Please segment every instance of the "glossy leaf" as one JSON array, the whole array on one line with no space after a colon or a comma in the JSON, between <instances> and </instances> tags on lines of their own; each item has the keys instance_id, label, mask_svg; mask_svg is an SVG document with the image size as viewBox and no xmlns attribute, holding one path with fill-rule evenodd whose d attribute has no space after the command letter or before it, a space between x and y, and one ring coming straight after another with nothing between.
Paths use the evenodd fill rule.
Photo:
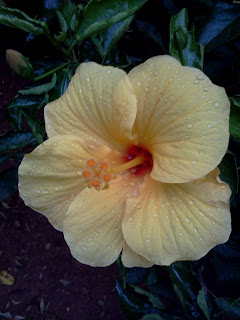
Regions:
<instances>
[{"instance_id":1,"label":"glossy leaf","mask_svg":"<svg viewBox=\"0 0 240 320\"><path fill-rule=\"evenodd\" d=\"M240 296L238 299L226 298L216 298L215 301L218 308L220 310L217 315L223 314L222 315L225 317L230 320L239 320L240 318Z\"/></svg>"},{"instance_id":2,"label":"glossy leaf","mask_svg":"<svg viewBox=\"0 0 240 320\"><path fill-rule=\"evenodd\" d=\"M188 16L187 9L182 9L179 13L171 18L170 25L170 40L169 51L171 55L180 61L182 65L184 65L198 68L202 70L203 68L203 63L204 49L201 44L196 43L194 33L194 27L189 32L187 28L188 24Z\"/></svg>"},{"instance_id":3,"label":"glossy leaf","mask_svg":"<svg viewBox=\"0 0 240 320\"><path fill-rule=\"evenodd\" d=\"M166 309L166 306L156 297L151 293L136 286L132 285L133 289L134 287L135 292L136 292L147 297L149 301L155 309L156 308L162 310L162 309Z\"/></svg>"},{"instance_id":4,"label":"glossy leaf","mask_svg":"<svg viewBox=\"0 0 240 320\"><path fill-rule=\"evenodd\" d=\"M238 187L239 179L238 174L237 165L236 161L235 156L232 152L228 151L225 155L221 162L219 166L220 172L221 172L220 177L224 182L228 183L231 188L232 192L232 193L231 200L238 191Z\"/></svg>"},{"instance_id":5,"label":"glossy leaf","mask_svg":"<svg viewBox=\"0 0 240 320\"><path fill-rule=\"evenodd\" d=\"M15 169L10 169L5 171L0 174L0 202L2 202L8 199L17 189L18 179L17 172L18 172L17 168L13 168Z\"/></svg>"},{"instance_id":6,"label":"glossy leaf","mask_svg":"<svg viewBox=\"0 0 240 320\"><path fill-rule=\"evenodd\" d=\"M97 50L103 59L116 44L126 31L134 16L132 15L126 19L111 26L103 32L101 34L99 38L94 38L93 36L92 40L96 46Z\"/></svg>"},{"instance_id":7,"label":"glossy leaf","mask_svg":"<svg viewBox=\"0 0 240 320\"><path fill-rule=\"evenodd\" d=\"M46 134L45 130L45 127L43 123L37 119L30 116L26 113L24 111L23 115L26 121L31 129L33 134L36 139L36 140L40 145L45 139Z\"/></svg>"},{"instance_id":8,"label":"glossy leaf","mask_svg":"<svg viewBox=\"0 0 240 320\"><path fill-rule=\"evenodd\" d=\"M5 7L0 7L0 23L1 23L9 27L20 29L27 32L31 32L39 35L42 34L48 34L49 30L47 24L43 21L33 19L23 12L19 10Z\"/></svg>"},{"instance_id":9,"label":"glossy leaf","mask_svg":"<svg viewBox=\"0 0 240 320\"><path fill-rule=\"evenodd\" d=\"M11 131L13 132L8 132L5 134L0 136L0 153L12 151L17 149L21 149L28 145L31 145L36 143L36 141L32 133L30 132L17 132Z\"/></svg>"},{"instance_id":10,"label":"glossy leaf","mask_svg":"<svg viewBox=\"0 0 240 320\"><path fill-rule=\"evenodd\" d=\"M23 111L26 110L31 114L34 115L41 104L44 100L45 99L41 96L37 95L33 96L17 95L8 106L6 111L6 115L9 121L14 127L14 128L18 130L22 130L23 129L22 122Z\"/></svg>"},{"instance_id":11,"label":"glossy leaf","mask_svg":"<svg viewBox=\"0 0 240 320\"><path fill-rule=\"evenodd\" d=\"M174 262L169 268L170 275L174 288L176 294L184 310L188 315L192 319L198 319L200 320L205 319L203 313L199 307L197 301L197 295L201 287L201 286L196 276L192 273L191 266L189 262Z\"/></svg>"},{"instance_id":12,"label":"glossy leaf","mask_svg":"<svg viewBox=\"0 0 240 320\"><path fill-rule=\"evenodd\" d=\"M208 320L212 320L210 318L209 310L205 295L204 289L202 286L202 288L199 292L197 296L197 302L199 306L203 312L205 316Z\"/></svg>"},{"instance_id":13,"label":"glossy leaf","mask_svg":"<svg viewBox=\"0 0 240 320\"><path fill-rule=\"evenodd\" d=\"M90 0L85 9L84 17L82 22L77 33L77 39L80 41L90 36L92 36L100 32L114 24L123 20L131 16L138 10L142 7L147 0L120 0L122 1L114 0Z\"/></svg>"},{"instance_id":14,"label":"glossy leaf","mask_svg":"<svg viewBox=\"0 0 240 320\"><path fill-rule=\"evenodd\" d=\"M230 123L230 134L235 137L235 138L240 139L240 95L233 96L235 97L230 98L231 104Z\"/></svg>"},{"instance_id":15,"label":"glossy leaf","mask_svg":"<svg viewBox=\"0 0 240 320\"><path fill-rule=\"evenodd\" d=\"M57 78L56 74L55 72L50 82L39 86L28 88L30 89L23 90L19 90L18 92L23 95L40 95L47 92L53 88L55 86Z\"/></svg>"},{"instance_id":16,"label":"glossy leaf","mask_svg":"<svg viewBox=\"0 0 240 320\"><path fill-rule=\"evenodd\" d=\"M218 1L215 6L211 15L207 19L203 26L200 34L198 40L202 45L206 46L206 51L211 51L216 47L221 45L236 37L240 34L240 6L236 4L229 3Z\"/></svg>"}]
</instances>

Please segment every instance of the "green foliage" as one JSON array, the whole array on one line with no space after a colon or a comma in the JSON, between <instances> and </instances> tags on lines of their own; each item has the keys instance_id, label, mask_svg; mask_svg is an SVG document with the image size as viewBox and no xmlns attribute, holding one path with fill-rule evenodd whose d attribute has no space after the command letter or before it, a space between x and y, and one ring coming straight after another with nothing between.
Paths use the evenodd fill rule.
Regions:
<instances>
[{"instance_id":1,"label":"green foliage","mask_svg":"<svg viewBox=\"0 0 240 320\"><path fill-rule=\"evenodd\" d=\"M19 93L23 95L40 95L49 91L55 86L57 78L55 72L50 82L39 86L35 86L31 88L24 90L19 90Z\"/></svg>"},{"instance_id":2,"label":"green foliage","mask_svg":"<svg viewBox=\"0 0 240 320\"><path fill-rule=\"evenodd\" d=\"M231 98L230 99L231 104L230 123L230 134L234 137L238 139L240 139L240 95L237 95Z\"/></svg>"},{"instance_id":3,"label":"green foliage","mask_svg":"<svg viewBox=\"0 0 240 320\"><path fill-rule=\"evenodd\" d=\"M240 33L240 6L232 3L221 2L219 1L215 5L211 14L205 21L198 38L198 41L204 45L207 52L208 52L221 45L237 37Z\"/></svg>"},{"instance_id":4,"label":"green foliage","mask_svg":"<svg viewBox=\"0 0 240 320\"><path fill-rule=\"evenodd\" d=\"M39 35L44 34L48 34L49 30L47 24L43 21L38 20L30 18L28 15L21 11L16 9L13 9L5 7L0 7L0 23L1 23L7 26L15 28L20 29L26 32L32 32Z\"/></svg>"},{"instance_id":5,"label":"green foliage","mask_svg":"<svg viewBox=\"0 0 240 320\"><path fill-rule=\"evenodd\" d=\"M231 200L232 199L233 199L236 192L237 194L238 190L239 178L238 173L237 164L235 156L232 152L228 151L225 155L220 165L219 164L220 173L221 171L220 177L224 182L228 183L231 188L232 192Z\"/></svg>"},{"instance_id":6,"label":"green foliage","mask_svg":"<svg viewBox=\"0 0 240 320\"><path fill-rule=\"evenodd\" d=\"M79 29L77 33L77 38L79 41L94 35L115 24L129 17L135 13L139 9L140 9L147 0L124 0L120 1L116 0L90 0L85 9L84 17L80 25Z\"/></svg>"},{"instance_id":7,"label":"green foliage","mask_svg":"<svg viewBox=\"0 0 240 320\"><path fill-rule=\"evenodd\" d=\"M194 34L194 30L193 26L190 32L187 28L188 24L188 16L187 9L183 9L176 15L171 18L170 25L170 38L169 51L171 55L180 61L182 65L184 65L198 68L202 70L203 68L204 47L200 44L196 43Z\"/></svg>"}]
</instances>

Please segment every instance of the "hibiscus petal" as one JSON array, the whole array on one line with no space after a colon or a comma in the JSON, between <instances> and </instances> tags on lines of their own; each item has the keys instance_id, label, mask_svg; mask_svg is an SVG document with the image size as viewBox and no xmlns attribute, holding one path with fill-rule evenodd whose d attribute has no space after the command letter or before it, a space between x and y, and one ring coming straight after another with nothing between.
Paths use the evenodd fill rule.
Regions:
<instances>
[{"instance_id":1,"label":"hibiscus petal","mask_svg":"<svg viewBox=\"0 0 240 320\"><path fill-rule=\"evenodd\" d=\"M221 181L218 176L219 170L217 169L201 179L182 184L163 184L148 177L139 196L135 198L128 199L126 209L130 213L124 217L122 224L123 234L126 241L130 248L147 259L159 265L170 265L172 262L180 260L196 260L204 256L213 247L228 240L231 230L231 221L229 207L229 200L231 193L229 186ZM130 225L134 224L134 228Z\"/></svg>"},{"instance_id":2,"label":"hibiscus petal","mask_svg":"<svg viewBox=\"0 0 240 320\"><path fill-rule=\"evenodd\" d=\"M137 193L138 186L133 177L130 182L120 177L115 180L110 182L109 190L102 190L98 191L94 189L86 189L81 192L69 207L63 228L64 236L73 256L82 263L93 266L107 266L113 263L118 257L124 245L124 240L121 229L121 223L125 210L127 196L128 197Z\"/></svg>"},{"instance_id":3,"label":"hibiscus petal","mask_svg":"<svg viewBox=\"0 0 240 320\"><path fill-rule=\"evenodd\" d=\"M142 256L133 251L125 242L121 257L123 265L128 268L136 267L140 267L147 268L153 266L154 263L151 262Z\"/></svg>"},{"instance_id":4,"label":"hibiscus petal","mask_svg":"<svg viewBox=\"0 0 240 320\"><path fill-rule=\"evenodd\" d=\"M58 134L63 135L69 134L81 136L83 134L87 134L98 140L102 140L103 144L109 144L116 147L121 148L132 139L132 128L135 120L137 108L136 103L136 98L133 92L133 88L124 71L117 68L99 65L93 62L83 63L79 66L64 95L57 100L52 102L45 107L45 112L46 128L48 136L51 137Z\"/></svg>"},{"instance_id":5,"label":"hibiscus petal","mask_svg":"<svg viewBox=\"0 0 240 320\"><path fill-rule=\"evenodd\" d=\"M196 68L184 67L175 59L169 56L159 56L150 59L133 69L128 75L131 81L138 100L138 110L135 125L135 129L139 138L139 143L147 147L154 157L154 164L151 176L157 180L170 183L180 183L199 178L213 170L220 162L227 149L229 134L228 124L229 118L230 104L224 89L213 84L208 77Z\"/></svg>"},{"instance_id":6,"label":"hibiscus petal","mask_svg":"<svg viewBox=\"0 0 240 320\"><path fill-rule=\"evenodd\" d=\"M56 229L62 230L62 224L66 214L69 204L74 200L78 193L86 187L86 182L82 175L82 170L86 165L86 161L91 158L100 159L113 159L115 155L119 157L114 151L106 147L101 147L91 144L95 142L90 138L87 140L72 136L56 136L47 140L40 145L32 152L25 156L19 168L19 192L26 205L46 216Z\"/></svg>"}]
</instances>

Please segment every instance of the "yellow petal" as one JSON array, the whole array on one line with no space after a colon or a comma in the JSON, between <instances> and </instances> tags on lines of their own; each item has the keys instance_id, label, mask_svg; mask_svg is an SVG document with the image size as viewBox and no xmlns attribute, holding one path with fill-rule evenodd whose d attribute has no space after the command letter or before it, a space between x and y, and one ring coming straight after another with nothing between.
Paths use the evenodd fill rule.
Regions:
<instances>
[{"instance_id":1,"label":"yellow petal","mask_svg":"<svg viewBox=\"0 0 240 320\"><path fill-rule=\"evenodd\" d=\"M132 250L130 248L127 244L128 243L125 243L121 257L122 262L125 267L129 268L136 267L140 267L147 268L153 266L154 263L151 262L142 256L138 254Z\"/></svg>"},{"instance_id":2,"label":"yellow petal","mask_svg":"<svg viewBox=\"0 0 240 320\"><path fill-rule=\"evenodd\" d=\"M114 157L115 153L111 149L92 145L94 139L82 139L72 136L57 136L51 138L40 145L31 153L25 156L19 168L19 192L26 205L46 216L56 229L62 230L62 224L66 214L69 204L74 200L78 193L86 187L86 182L82 175L82 170L86 165L86 161L91 158L100 159L110 159Z\"/></svg>"},{"instance_id":3,"label":"yellow petal","mask_svg":"<svg viewBox=\"0 0 240 320\"><path fill-rule=\"evenodd\" d=\"M229 200L231 193L229 186L221 181L218 176L219 170L217 169L201 179L182 184L163 184L154 180L150 177L147 178L140 195L136 198L128 199L126 208L130 213L128 217L124 217L122 224L123 234L126 241L130 248L147 259L159 265L170 265L172 262L180 260L196 260L204 256L213 247L228 240L231 230L231 221L229 207ZM134 223L134 228L130 225ZM129 217L132 222L129 222Z\"/></svg>"},{"instance_id":4,"label":"yellow petal","mask_svg":"<svg viewBox=\"0 0 240 320\"><path fill-rule=\"evenodd\" d=\"M64 236L73 256L82 263L93 266L107 266L113 263L118 257L123 247L124 241L122 234L121 225L122 218L124 214L126 203L126 199L133 194L137 194L137 185L135 181L128 181L120 177L115 180L110 182L109 190L102 190L98 191L94 189L86 189L81 192L69 207L63 228Z\"/></svg>"},{"instance_id":5,"label":"yellow petal","mask_svg":"<svg viewBox=\"0 0 240 320\"><path fill-rule=\"evenodd\" d=\"M159 56L150 59L133 69L128 75L131 81L138 100L138 110L135 125L135 129L139 138L139 143L146 146L153 155L154 165L151 175L154 179L164 182L180 183L199 178L213 170L220 162L227 149L229 137L229 131L228 127L230 104L224 89L213 84L207 76L197 69L181 66L179 62L170 56Z\"/></svg>"},{"instance_id":6,"label":"yellow petal","mask_svg":"<svg viewBox=\"0 0 240 320\"><path fill-rule=\"evenodd\" d=\"M132 128L135 120L137 107L136 106L136 99L131 85L124 71L117 68L99 65L93 62L83 63L79 66L64 95L57 100L52 102L45 107L45 112L46 128L48 136L51 137L57 134L63 135L70 134L80 136L83 134L87 134L103 142L104 145L109 144L116 147L121 148L132 139Z\"/></svg>"}]
</instances>

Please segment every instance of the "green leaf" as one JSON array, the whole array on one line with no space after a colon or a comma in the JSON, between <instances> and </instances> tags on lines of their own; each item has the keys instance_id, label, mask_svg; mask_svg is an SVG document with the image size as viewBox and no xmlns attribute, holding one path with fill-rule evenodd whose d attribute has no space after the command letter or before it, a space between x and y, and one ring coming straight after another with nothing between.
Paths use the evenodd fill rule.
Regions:
<instances>
[{"instance_id":1,"label":"green leaf","mask_svg":"<svg viewBox=\"0 0 240 320\"><path fill-rule=\"evenodd\" d=\"M207 303L205 295L204 289L202 286L202 288L199 292L197 296L197 302L199 306L208 320L212 320L210 318L209 312L209 309Z\"/></svg>"},{"instance_id":2,"label":"green leaf","mask_svg":"<svg viewBox=\"0 0 240 320\"><path fill-rule=\"evenodd\" d=\"M39 107L44 101L45 99L41 96L36 95L34 96L17 95L8 106L6 110L6 114L8 121L12 124L14 128L18 130L22 130L23 129L22 124L22 118L23 112L24 110L31 114L32 114L33 117L36 113Z\"/></svg>"},{"instance_id":3,"label":"green leaf","mask_svg":"<svg viewBox=\"0 0 240 320\"><path fill-rule=\"evenodd\" d=\"M93 36L92 40L96 46L98 51L103 59L116 44L126 31L134 16L134 14L126 19L111 26L107 29L101 33L100 37L99 38L101 39L95 38Z\"/></svg>"},{"instance_id":4,"label":"green leaf","mask_svg":"<svg viewBox=\"0 0 240 320\"><path fill-rule=\"evenodd\" d=\"M197 296L201 286L198 279L193 273L191 269L191 264L188 262L174 262L169 268L170 275L174 288L176 294L184 310L188 315L192 319L197 319L201 320L205 318L202 311L199 307L197 301Z\"/></svg>"},{"instance_id":5,"label":"green leaf","mask_svg":"<svg viewBox=\"0 0 240 320\"><path fill-rule=\"evenodd\" d=\"M18 178L17 173L18 171L15 167L14 169L10 169L5 171L0 174L0 202L2 202L6 200L17 190Z\"/></svg>"},{"instance_id":6,"label":"green leaf","mask_svg":"<svg viewBox=\"0 0 240 320\"><path fill-rule=\"evenodd\" d=\"M130 285L134 288L135 292L140 293L138 294L145 295L147 297L148 297L149 302L151 303L153 307L159 309L159 310L166 309L166 306L158 299L160 298L155 297L152 293L148 292L147 291L140 288L134 285Z\"/></svg>"},{"instance_id":7,"label":"green leaf","mask_svg":"<svg viewBox=\"0 0 240 320\"><path fill-rule=\"evenodd\" d=\"M36 143L35 139L32 133L30 132L8 132L5 134L0 136L0 153L12 151L17 149L21 149L25 147L26 146L31 145Z\"/></svg>"},{"instance_id":8,"label":"green leaf","mask_svg":"<svg viewBox=\"0 0 240 320\"><path fill-rule=\"evenodd\" d=\"M197 40L204 45L207 52L213 50L214 48L223 44L238 36L240 33L240 6L229 3L219 1L215 6L211 15L207 19L203 26L200 34Z\"/></svg>"},{"instance_id":9,"label":"green leaf","mask_svg":"<svg viewBox=\"0 0 240 320\"><path fill-rule=\"evenodd\" d=\"M66 21L60 11L57 11L57 14L58 18L61 28L61 29L63 32L67 32L68 27Z\"/></svg>"},{"instance_id":10,"label":"green leaf","mask_svg":"<svg viewBox=\"0 0 240 320\"><path fill-rule=\"evenodd\" d=\"M170 25L170 40L169 51L171 55L180 61L182 65L184 65L198 68L202 70L203 69L204 47L200 44L196 43L194 34L194 30L193 26L190 32L187 28L188 24L188 15L187 10L188 9L184 8L176 15L171 18Z\"/></svg>"},{"instance_id":11,"label":"green leaf","mask_svg":"<svg viewBox=\"0 0 240 320\"><path fill-rule=\"evenodd\" d=\"M238 139L240 139L240 95L233 96L235 97L230 98L231 105L230 120L230 134L234 137Z\"/></svg>"},{"instance_id":12,"label":"green leaf","mask_svg":"<svg viewBox=\"0 0 240 320\"><path fill-rule=\"evenodd\" d=\"M85 9L85 12L83 20L78 30L77 35L77 39L80 41L90 36L92 36L100 32L114 24L123 20L131 16L138 10L142 7L147 0L94 0L90 0Z\"/></svg>"},{"instance_id":13,"label":"green leaf","mask_svg":"<svg viewBox=\"0 0 240 320\"><path fill-rule=\"evenodd\" d=\"M221 314L228 318L232 320L239 320L240 318L240 301L239 303L240 298L240 296L238 299L226 298L216 298L215 300L216 304L220 311L217 315L219 315Z\"/></svg>"},{"instance_id":14,"label":"green leaf","mask_svg":"<svg viewBox=\"0 0 240 320\"><path fill-rule=\"evenodd\" d=\"M235 156L231 151L228 151L225 155L221 162L219 166L220 172L221 172L220 177L224 182L228 183L231 188L232 192L232 193L231 200L238 191L238 185L239 179L238 174L237 165L236 161Z\"/></svg>"},{"instance_id":15,"label":"green leaf","mask_svg":"<svg viewBox=\"0 0 240 320\"><path fill-rule=\"evenodd\" d=\"M23 115L25 119L30 127L34 136L35 137L37 142L40 144L45 140L46 133L45 131L45 127L43 123L37 119L35 118L30 117L29 115L24 112L23 111Z\"/></svg>"},{"instance_id":16,"label":"green leaf","mask_svg":"<svg viewBox=\"0 0 240 320\"><path fill-rule=\"evenodd\" d=\"M40 95L47 92L53 88L55 86L57 78L56 73L54 73L52 78L50 82L39 86L33 87L29 89L23 90L19 90L18 92L23 95Z\"/></svg>"},{"instance_id":17,"label":"green leaf","mask_svg":"<svg viewBox=\"0 0 240 320\"><path fill-rule=\"evenodd\" d=\"M28 15L23 12L19 10L5 7L0 7L0 23L1 23L7 26L23 30L23 31L30 32L40 35L41 34L49 34L49 30L47 24L43 21L38 20L30 18Z\"/></svg>"}]
</instances>

